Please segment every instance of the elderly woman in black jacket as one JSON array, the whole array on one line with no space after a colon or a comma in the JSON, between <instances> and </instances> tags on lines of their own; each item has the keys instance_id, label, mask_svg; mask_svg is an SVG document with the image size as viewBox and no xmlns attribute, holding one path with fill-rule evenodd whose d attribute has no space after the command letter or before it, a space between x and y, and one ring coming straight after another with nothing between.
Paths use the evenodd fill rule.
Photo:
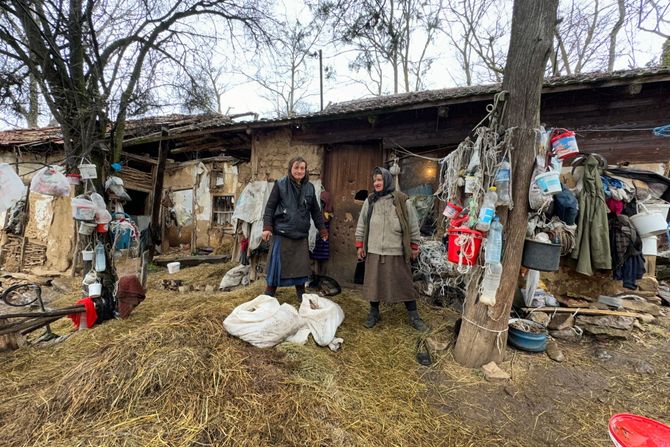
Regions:
<instances>
[{"instance_id":1,"label":"elderly woman in black jacket","mask_svg":"<svg viewBox=\"0 0 670 447\"><path fill-rule=\"evenodd\" d=\"M301 157L294 157L288 163L288 175L275 182L266 206L263 221L263 240L268 241L273 236L268 262L266 295L274 296L278 287L295 286L297 297L300 302L305 289L305 285L311 272L309 256L308 237L310 226L310 216L324 241L328 239L328 232L324 224L314 186L308 180L306 161Z\"/></svg>"}]
</instances>

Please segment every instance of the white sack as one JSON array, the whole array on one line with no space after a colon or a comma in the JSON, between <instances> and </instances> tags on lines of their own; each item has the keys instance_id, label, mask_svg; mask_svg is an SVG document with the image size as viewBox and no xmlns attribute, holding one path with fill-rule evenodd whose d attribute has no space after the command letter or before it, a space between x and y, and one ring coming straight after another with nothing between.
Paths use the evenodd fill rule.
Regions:
<instances>
[{"instance_id":1,"label":"white sack","mask_svg":"<svg viewBox=\"0 0 670 447\"><path fill-rule=\"evenodd\" d=\"M297 311L289 304L280 304L275 298L265 295L260 295L253 300L242 304L235 308L223 323L225 329L228 333L241 339L259 348L265 348L275 346L297 332L301 325L301 321Z\"/></svg>"},{"instance_id":2,"label":"white sack","mask_svg":"<svg viewBox=\"0 0 670 447\"><path fill-rule=\"evenodd\" d=\"M246 285L249 283L248 278L250 270L250 265L239 265L226 272L219 285L219 289L226 289L230 288L235 287L241 284ZM247 279L245 282L245 277Z\"/></svg>"},{"instance_id":3,"label":"white sack","mask_svg":"<svg viewBox=\"0 0 670 447\"><path fill-rule=\"evenodd\" d=\"M321 297L315 294L303 294L302 302L299 310L299 314L313 336L316 343L321 346L328 346L335 339L335 335L338 328L344 320L344 313L341 307L336 303L326 298Z\"/></svg>"},{"instance_id":4,"label":"white sack","mask_svg":"<svg viewBox=\"0 0 670 447\"><path fill-rule=\"evenodd\" d=\"M242 220L246 222L252 223L262 219L267 194L266 193L268 182L264 181L255 181L248 184L241 193L234 210L232 218Z\"/></svg>"}]
</instances>

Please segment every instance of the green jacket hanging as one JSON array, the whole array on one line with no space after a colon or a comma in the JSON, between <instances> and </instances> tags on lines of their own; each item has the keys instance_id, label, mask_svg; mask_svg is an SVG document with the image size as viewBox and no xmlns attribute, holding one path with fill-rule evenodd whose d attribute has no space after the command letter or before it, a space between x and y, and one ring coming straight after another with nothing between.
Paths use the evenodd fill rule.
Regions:
<instances>
[{"instance_id":1,"label":"green jacket hanging","mask_svg":"<svg viewBox=\"0 0 670 447\"><path fill-rule=\"evenodd\" d=\"M582 179L583 183L583 188L579 197L579 215L577 221L576 243L572 253L572 258L578 260L576 271L589 276L593 275L594 269L611 269L611 258L608 222L607 217L608 209L606 204L603 186L598 168L598 159L591 154L586 160Z\"/></svg>"}]
</instances>

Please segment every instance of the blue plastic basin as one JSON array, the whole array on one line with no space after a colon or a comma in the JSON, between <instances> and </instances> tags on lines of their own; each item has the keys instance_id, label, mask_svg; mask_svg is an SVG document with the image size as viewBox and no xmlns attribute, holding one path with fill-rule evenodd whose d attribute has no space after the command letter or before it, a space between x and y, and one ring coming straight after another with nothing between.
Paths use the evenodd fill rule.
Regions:
<instances>
[{"instance_id":1,"label":"blue plastic basin","mask_svg":"<svg viewBox=\"0 0 670 447\"><path fill-rule=\"evenodd\" d=\"M546 349L548 339L546 329L542 326L530 320L520 319L509 319L510 324L508 334L508 343L513 346L519 349L532 352L544 352ZM527 332L514 328L511 324L516 321L523 321L526 325L542 328L542 332L536 333Z\"/></svg>"}]
</instances>

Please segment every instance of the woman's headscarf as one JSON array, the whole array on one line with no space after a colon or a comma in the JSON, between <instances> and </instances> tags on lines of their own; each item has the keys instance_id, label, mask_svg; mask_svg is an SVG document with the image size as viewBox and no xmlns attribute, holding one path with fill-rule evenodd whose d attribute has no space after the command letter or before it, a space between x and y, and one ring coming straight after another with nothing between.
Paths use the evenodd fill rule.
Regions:
<instances>
[{"instance_id":1,"label":"woman's headscarf","mask_svg":"<svg viewBox=\"0 0 670 447\"><path fill-rule=\"evenodd\" d=\"M374 191L373 201L375 201L381 197L385 196L395 191L394 180L392 174L386 169L382 167L375 167L373 171L373 180L376 175L382 175L384 185L382 191L378 192Z\"/></svg>"}]
</instances>

